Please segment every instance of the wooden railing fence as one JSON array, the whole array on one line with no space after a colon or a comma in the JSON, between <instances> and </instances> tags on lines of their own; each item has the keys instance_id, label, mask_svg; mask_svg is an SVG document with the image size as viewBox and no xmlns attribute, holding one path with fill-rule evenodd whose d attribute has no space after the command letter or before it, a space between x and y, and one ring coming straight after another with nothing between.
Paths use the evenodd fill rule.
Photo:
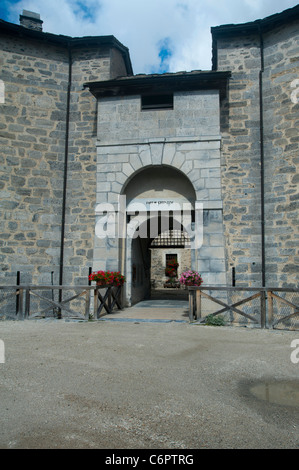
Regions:
<instances>
[{"instance_id":1,"label":"wooden railing fence","mask_svg":"<svg viewBox=\"0 0 299 470\"><path fill-rule=\"evenodd\" d=\"M193 322L204 323L209 315L213 317L224 315L227 323L241 323L247 325L252 325L262 328L280 328L294 330L299 330L299 289L292 288L216 287L189 287L189 320ZM0 286L0 319L10 318L18 320L51 317L59 318L68 317L84 320L99 319L104 315L112 312L115 308L122 309L122 287L110 286L92 286L20 285ZM55 295L60 298L65 297L61 300L55 300ZM63 295L57 295L60 290Z\"/></svg>"},{"instance_id":2,"label":"wooden railing fence","mask_svg":"<svg viewBox=\"0 0 299 470\"><path fill-rule=\"evenodd\" d=\"M258 288L250 287L246 288L240 287L189 287L189 317L190 321L196 321L199 323L205 323L208 316L226 315L226 318L233 322L241 319L241 323L248 323L253 324L262 328L279 328L296 330L299 329L299 289L293 288Z\"/></svg>"},{"instance_id":3,"label":"wooden railing fence","mask_svg":"<svg viewBox=\"0 0 299 470\"><path fill-rule=\"evenodd\" d=\"M74 286L66 285L60 286L50 285L52 286L44 285L40 286L34 285L13 285L11 286L0 286L0 291L3 295L1 299L0 312L0 318L26 319L53 317L59 318L66 317L76 318L81 320L98 319L104 314L111 313L115 307L122 310L122 302L121 297L122 287L109 285L101 286ZM59 301L54 299L54 293L59 291L65 294L63 300ZM68 304L74 301L78 303L76 310ZM16 297L17 301L9 303L9 299ZM37 310L34 310L33 303L37 304ZM84 299L83 304L79 302L80 298ZM90 303L93 297L93 309Z\"/></svg>"}]
</instances>

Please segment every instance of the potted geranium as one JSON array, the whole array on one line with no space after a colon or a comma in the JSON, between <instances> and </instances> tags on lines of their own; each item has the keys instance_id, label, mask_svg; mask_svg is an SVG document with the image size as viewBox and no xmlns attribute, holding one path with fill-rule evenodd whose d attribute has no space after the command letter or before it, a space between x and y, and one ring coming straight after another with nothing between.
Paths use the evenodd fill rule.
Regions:
<instances>
[{"instance_id":1,"label":"potted geranium","mask_svg":"<svg viewBox=\"0 0 299 470\"><path fill-rule=\"evenodd\" d=\"M167 263L165 271L165 275L171 278L176 277L177 275L177 269L179 265L179 263L178 262L174 260L169 260L171 261L167 261Z\"/></svg>"},{"instance_id":2,"label":"potted geranium","mask_svg":"<svg viewBox=\"0 0 299 470\"><path fill-rule=\"evenodd\" d=\"M101 271L92 272L89 276L89 281L95 281L97 285L101 285L103 286L107 285L122 286L126 280L124 276L119 272L107 271L99 270Z\"/></svg>"},{"instance_id":3,"label":"potted geranium","mask_svg":"<svg viewBox=\"0 0 299 470\"><path fill-rule=\"evenodd\" d=\"M179 282L187 287L188 286L200 286L203 282L203 280L201 276L198 272L192 270L188 270L184 272L183 272L180 277Z\"/></svg>"},{"instance_id":4,"label":"potted geranium","mask_svg":"<svg viewBox=\"0 0 299 470\"><path fill-rule=\"evenodd\" d=\"M165 282L164 287L180 287L180 285L178 281L177 280L177 269L179 265L179 263L175 260L169 260L171 261L167 261L166 269L165 270L165 274L169 279Z\"/></svg>"}]
</instances>

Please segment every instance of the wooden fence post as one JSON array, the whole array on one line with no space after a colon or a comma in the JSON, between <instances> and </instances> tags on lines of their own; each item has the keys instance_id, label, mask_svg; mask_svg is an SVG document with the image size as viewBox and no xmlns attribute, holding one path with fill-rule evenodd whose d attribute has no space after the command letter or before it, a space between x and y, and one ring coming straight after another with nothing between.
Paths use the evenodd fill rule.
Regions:
<instances>
[{"instance_id":1,"label":"wooden fence post","mask_svg":"<svg viewBox=\"0 0 299 470\"><path fill-rule=\"evenodd\" d=\"M261 300L261 328L265 328L266 324L266 294L265 290L263 290L260 292Z\"/></svg>"},{"instance_id":2,"label":"wooden fence post","mask_svg":"<svg viewBox=\"0 0 299 470\"><path fill-rule=\"evenodd\" d=\"M17 314L18 320L22 320L24 319L23 314L23 290L22 288L17 291L18 303L18 309Z\"/></svg>"},{"instance_id":3,"label":"wooden fence post","mask_svg":"<svg viewBox=\"0 0 299 470\"><path fill-rule=\"evenodd\" d=\"M112 287L109 286L108 289L108 309L111 314L111 293Z\"/></svg>"},{"instance_id":4,"label":"wooden fence post","mask_svg":"<svg viewBox=\"0 0 299 470\"><path fill-rule=\"evenodd\" d=\"M194 321L195 314L196 310L196 294L195 290L189 290L189 319L190 321Z\"/></svg>"},{"instance_id":5,"label":"wooden fence post","mask_svg":"<svg viewBox=\"0 0 299 470\"><path fill-rule=\"evenodd\" d=\"M196 290L196 320L200 319L201 317L201 292L198 288L198 290Z\"/></svg>"},{"instance_id":6,"label":"wooden fence post","mask_svg":"<svg viewBox=\"0 0 299 470\"><path fill-rule=\"evenodd\" d=\"M85 303L85 319L88 320L89 318L90 301L90 290L88 289L86 290Z\"/></svg>"},{"instance_id":7,"label":"wooden fence post","mask_svg":"<svg viewBox=\"0 0 299 470\"><path fill-rule=\"evenodd\" d=\"M94 288L94 319L97 320L97 316L98 304L98 292L96 288Z\"/></svg>"},{"instance_id":8,"label":"wooden fence post","mask_svg":"<svg viewBox=\"0 0 299 470\"><path fill-rule=\"evenodd\" d=\"M268 327L272 327L273 321L273 298L272 293L270 290L267 294L268 302Z\"/></svg>"},{"instance_id":9,"label":"wooden fence post","mask_svg":"<svg viewBox=\"0 0 299 470\"><path fill-rule=\"evenodd\" d=\"M30 313L30 289L28 288L26 288L25 305L25 317L28 318Z\"/></svg>"}]
</instances>

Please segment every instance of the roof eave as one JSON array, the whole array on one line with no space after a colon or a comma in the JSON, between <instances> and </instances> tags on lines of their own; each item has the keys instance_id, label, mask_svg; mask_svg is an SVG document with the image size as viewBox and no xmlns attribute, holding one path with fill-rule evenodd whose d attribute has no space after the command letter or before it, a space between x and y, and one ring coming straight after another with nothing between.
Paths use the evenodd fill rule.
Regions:
<instances>
[{"instance_id":1,"label":"roof eave","mask_svg":"<svg viewBox=\"0 0 299 470\"><path fill-rule=\"evenodd\" d=\"M226 96L227 84L228 80L231 76L231 72L215 72L211 71L203 72L188 72L169 74L164 74L146 75L130 77L124 77L113 80L83 83L84 88L89 88L90 92L97 98L116 96L137 95L159 93L168 93L178 91L186 91L203 89L207 90L218 89L222 98Z\"/></svg>"},{"instance_id":2,"label":"roof eave","mask_svg":"<svg viewBox=\"0 0 299 470\"><path fill-rule=\"evenodd\" d=\"M252 22L237 24L229 24L211 27L212 41L212 70L217 70L217 39L230 37L264 33L271 30L276 27L281 26L285 23L290 23L291 21L295 21L299 19L299 4L294 7L276 14L266 17L263 19L259 19Z\"/></svg>"},{"instance_id":3,"label":"roof eave","mask_svg":"<svg viewBox=\"0 0 299 470\"><path fill-rule=\"evenodd\" d=\"M57 45L58 46L75 48L91 46L106 46L118 49L122 55L126 66L128 76L133 75L133 70L128 48L118 41L113 35L103 36L69 37L71 36L59 35L35 30L11 23L5 21L0 19L0 31L6 32L8 34L18 36L23 38L25 37L32 39Z\"/></svg>"}]
</instances>

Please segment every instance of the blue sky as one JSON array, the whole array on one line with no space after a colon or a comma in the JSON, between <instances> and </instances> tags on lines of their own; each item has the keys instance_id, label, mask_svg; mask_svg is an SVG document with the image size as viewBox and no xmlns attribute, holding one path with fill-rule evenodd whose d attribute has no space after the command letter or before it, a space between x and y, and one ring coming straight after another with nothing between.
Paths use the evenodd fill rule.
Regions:
<instances>
[{"instance_id":1,"label":"blue sky","mask_svg":"<svg viewBox=\"0 0 299 470\"><path fill-rule=\"evenodd\" d=\"M129 49L134 73L159 73L211 69L211 40L210 27L223 24L248 22L271 15L292 7L298 4L298 0L217 0L0 0L0 18L13 23L19 24L19 17L23 9L39 13L43 22L43 30L51 33L68 35L73 37L90 36L113 35Z\"/></svg>"}]
</instances>

